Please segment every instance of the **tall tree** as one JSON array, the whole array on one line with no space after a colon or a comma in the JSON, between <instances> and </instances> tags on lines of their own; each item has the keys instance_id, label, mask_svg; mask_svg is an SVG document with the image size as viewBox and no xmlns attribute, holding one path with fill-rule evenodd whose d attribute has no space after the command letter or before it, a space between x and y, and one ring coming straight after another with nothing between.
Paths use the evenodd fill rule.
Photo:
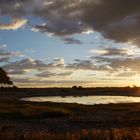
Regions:
<instances>
[{"instance_id":1,"label":"tall tree","mask_svg":"<svg viewBox=\"0 0 140 140\"><path fill-rule=\"evenodd\" d=\"M0 67L0 87L3 86L8 86L13 85L13 83L8 76L6 72L7 71L3 71L5 70Z\"/></svg>"}]
</instances>

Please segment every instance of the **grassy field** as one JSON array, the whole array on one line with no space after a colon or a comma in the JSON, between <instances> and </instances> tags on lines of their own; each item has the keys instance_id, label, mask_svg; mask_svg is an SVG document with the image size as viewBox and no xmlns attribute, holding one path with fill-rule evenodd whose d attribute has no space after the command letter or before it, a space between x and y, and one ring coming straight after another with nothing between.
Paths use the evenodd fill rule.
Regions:
<instances>
[{"instance_id":1,"label":"grassy field","mask_svg":"<svg viewBox=\"0 0 140 140\"><path fill-rule=\"evenodd\" d=\"M41 96L53 96L58 95L63 96L74 95L72 96L93 95L128 95L139 96L140 92L140 88L130 88L105 88L71 89L66 88L64 89L60 88L48 89L14 89L4 90L0 91L0 139L3 140L7 139L8 140L24 139L27 140L44 140L48 139L53 140L64 140L78 140L82 139L84 140L89 139L100 140L132 140L130 139L139 140L140 138L140 103L134 104L119 104L97 105L93 105L93 106L73 104L51 103L39 103L27 102L19 100L24 97Z\"/></svg>"}]
</instances>

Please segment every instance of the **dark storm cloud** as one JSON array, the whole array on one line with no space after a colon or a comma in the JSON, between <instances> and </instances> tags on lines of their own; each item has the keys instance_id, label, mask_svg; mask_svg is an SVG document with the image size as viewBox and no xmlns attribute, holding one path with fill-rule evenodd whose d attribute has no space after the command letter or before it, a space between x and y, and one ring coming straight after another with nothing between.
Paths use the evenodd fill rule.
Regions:
<instances>
[{"instance_id":1,"label":"dark storm cloud","mask_svg":"<svg viewBox=\"0 0 140 140\"><path fill-rule=\"evenodd\" d=\"M55 19L55 18L52 20L50 22L48 18L48 22L49 22L51 23L41 25L37 25L32 28L32 31L46 33L46 32L51 34L52 35L63 36L67 35L71 35L81 33L85 31L86 29L87 28L81 25L78 25L80 24L76 21L67 20L65 19L66 20L59 18L61 19Z\"/></svg>"},{"instance_id":2,"label":"dark storm cloud","mask_svg":"<svg viewBox=\"0 0 140 140\"><path fill-rule=\"evenodd\" d=\"M45 26L36 26L37 29L42 32L49 32L53 33L57 35L66 35L85 32L84 31L88 28L100 32L106 38L112 39L119 42L124 42L131 41L136 43L139 42L140 35L140 31L139 27L140 23L140 1L138 0L106 0L81 0L83 1L77 0L52 0L50 4L42 5L42 8L35 9L34 12L35 14L40 16L44 19L48 21Z\"/></svg>"},{"instance_id":3,"label":"dark storm cloud","mask_svg":"<svg viewBox=\"0 0 140 140\"><path fill-rule=\"evenodd\" d=\"M102 33L105 37L119 41L125 42L126 41L130 41L134 39L139 35L140 31L138 28L140 23L139 19L140 15L140 1L138 0L105 0L98 0L99 3L97 4L94 3L94 1L83 2L86 4L83 6L82 13L83 14L82 17L83 21L85 22L96 30Z\"/></svg>"},{"instance_id":4,"label":"dark storm cloud","mask_svg":"<svg viewBox=\"0 0 140 140\"><path fill-rule=\"evenodd\" d=\"M45 32L52 33L50 34L61 36L68 35L72 35L78 33L82 33L88 30L94 30L99 32L106 38L114 40L118 42L126 42L131 41L129 42L139 43L140 37L140 1L138 0L39 0L41 1L33 0L12 0L14 1L8 0L0 0L0 15L3 16L8 15L15 18L22 18L31 14L40 17L44 20L44 24L32 26L34 31ZM33 21L30 21L31 26Z\"/></svg>"},{"instance_id":5,"label":"dark storm cloud","mask_svg":"<svg viewBox=\"0 0 140 140\"><path fill-rule=\"evenodd\" d=\"M28 12L27 15L29 12L29 8L27 7L31 7L30 6L33 1L31 0L0 0L0 15L8 15L14 17L21 17L25 15L26 13L27 12Z\"/></svg>"}]
</instances>

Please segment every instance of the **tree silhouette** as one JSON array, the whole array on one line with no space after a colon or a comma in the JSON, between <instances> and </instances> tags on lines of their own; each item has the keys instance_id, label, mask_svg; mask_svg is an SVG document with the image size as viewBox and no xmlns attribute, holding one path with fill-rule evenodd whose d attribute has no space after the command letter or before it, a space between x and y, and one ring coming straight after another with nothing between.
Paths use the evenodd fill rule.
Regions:
<instances>
[{"instance_id":1,"label":"tree silhouette","mask_svg":"<svg viewBox=\"0 0 140 140\"><path fill-rule=\"evenodd\" d=\"M13 83L8 76L6 72L7 71L4 71L0 66L0 87L4 86L8 86L13 85Z\"/></svg>"}]
</instances>

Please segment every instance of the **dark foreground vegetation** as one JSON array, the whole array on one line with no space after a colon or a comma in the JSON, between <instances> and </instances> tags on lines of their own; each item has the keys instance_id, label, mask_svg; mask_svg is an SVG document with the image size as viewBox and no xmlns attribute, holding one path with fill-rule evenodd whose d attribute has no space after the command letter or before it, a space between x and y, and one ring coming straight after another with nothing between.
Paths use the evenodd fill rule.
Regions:
<instances>
[{"instance_id":1,"label":"dark foreground vegetation","mask_svg":"<svg viewBox=\"0 0 140 140\"><path fill-rule=\"evenodd\" d=\"M65 133L53 133L46 131L34 132L31 133L27 131L23 132L25 133L20 134L15 131L6 131L1 133L0 136L1 140L139 140L140 138L140 129L138 128L132 128L134 129L127 128L123 129L113 128L115 129L108 130L94 129L90 130L84 129L83 130L70 133L69 132Z\"/></svg>"},{"instance_id":2,"label":"dark foreground vegetation","mask_svg":"<svg viewBox=\"0 0 140 140\"><path fill-rule=\"evenodd\" d=\"M73 104L51 103L38 103L21 101L20 99L24 97L41 96L57 96L55 95L65 96L74 95L72 96L93 95L124 95L140 96L140 89L136 87L132 88L127 87L123 88L83 88L63 88L41 89L29 89L5 88L0 90L0 140L63 140L100 140L140 140L140 103L134 104L119 104L97 105L93 105L93 106Z\"/></svg>"}]
</instances>

